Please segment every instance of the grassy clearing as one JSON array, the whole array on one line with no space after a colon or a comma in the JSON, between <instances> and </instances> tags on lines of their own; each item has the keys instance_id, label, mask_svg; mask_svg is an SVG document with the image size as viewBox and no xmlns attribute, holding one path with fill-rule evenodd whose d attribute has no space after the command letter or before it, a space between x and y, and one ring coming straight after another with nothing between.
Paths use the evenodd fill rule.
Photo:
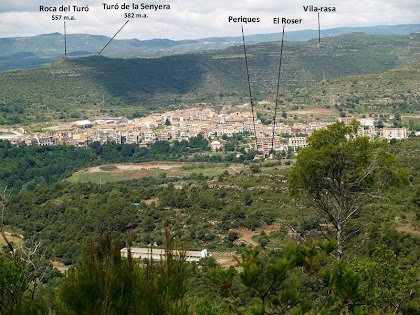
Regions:
<instances>
[{"instance_id":1,"label":"grassy clearing","mask_svg":"<svg viewBox=\"0 0 420 315\"><path fill-rule=\"evenodd\" d=\"M105 171L113 171L119 169L115 166L111 165L107 165L99 167L100 170Z\"/></svg>"},{"instance_id":2,"label":"grassy clearing","mask_svg":"<svg viewBox=\"0 0 420 315\"><path fill-rule=\"evenodd\" d=\"M7 235L7 239L10 240L8 241L14 244L19 244L23 241L20 237L13 235ZM3 238L4 237L0 236L0 247L6 246L7 244Z\"/></svg>"},{"instance_id":3,"label":"grassy clearing","mask_svg":"<svg viewBox=\"0 0 420 315\"><path fill-rule=\"evenodd\" d=\"M152 168L144 169L138 169L142 164L136 164L131 167L137 167L137 169L125 169L122 164L117 164L102 166L98 169L96 168L80 171L72 175L68 180L74 183L90 182L95 183L101 183L122 181L142 178L147 177L163 178L164 177L172 177L183 178L191 176L193 174L201 174L207 177L216 177L222 174L226 171L230 174L236 174L248 169L248 167L240 164L233 165L222 163L199 163L201 164L185 165L179 164L181 165L167 169ZM149 163L146 167L150 167ZM156 164L158 167L159 163Z\"/></svg>"},{"instance_id":4,"label":"grassy clearing","mask_svg":"<svg viewBox=\"0 0 420 315\"><path fill-rule=\"evenodd\" d=\"M73 174L68 180L73 183L79 183L88 182L97 183L116 182L126 180L129 173L136 173L136 171L128 171L124 172L99 172L79 173Z\"/></svg>"}]
</instances>

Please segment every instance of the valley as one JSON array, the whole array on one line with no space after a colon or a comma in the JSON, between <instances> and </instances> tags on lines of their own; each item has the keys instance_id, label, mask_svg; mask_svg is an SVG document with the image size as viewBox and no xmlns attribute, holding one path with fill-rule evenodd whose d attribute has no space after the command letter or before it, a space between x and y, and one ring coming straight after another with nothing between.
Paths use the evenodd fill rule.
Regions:
<instances>
[{"instance_id":1,"label":"valley","mask_svg":"<svg viewBox=\"0 0 420 315\"><path fill-rule=\"evenodd\" d=\"M278 33L183 40L153 39L114 39L104 35L72 34L65 39L71 49L65 57L59 52L63 45L61 33L0 40L0 130L0 314L243 314L417 314L420 310L420 41L419 24L410 25L340 28L321 30L289 31L282 45ZM304 13L322 11L322 17L340 10L304 5ZM141 4L147 11L172 11L172 5ZM259 21L232 12L229 23ZM103 56L95 50L110 44ZM116 5L103 3L104 9L113 11ZM305 20L288 16L290 23Z\"/></svg>"}]
</instances>

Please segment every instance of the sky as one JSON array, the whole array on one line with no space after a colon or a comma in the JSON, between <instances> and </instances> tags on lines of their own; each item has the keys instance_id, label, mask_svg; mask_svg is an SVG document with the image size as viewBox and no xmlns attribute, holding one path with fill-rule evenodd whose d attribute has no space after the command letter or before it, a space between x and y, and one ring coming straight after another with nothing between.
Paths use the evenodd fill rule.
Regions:
<instances>
[{"instance_id":1,"label":"sky","mask_svg":"<svg viewBox=\"0 0 420 315\"><path fill-rule=\"evenodd\" d=\"M51 16L57 14L74 16L76 20L66 22L68 34L89 34L113 36L127 20L130 20L117 36L116 39L127 39L136 38L142 40L156 38L168 38L174 40L229 36L240 36L242 24L247 35L280 32L282 27L273 23L273 17L302 19L302 23L295 25L286 25L286 32L307 29L318 29L317 13L311 12L304 12L303 7L307 5L322 6L336 6L336 12L324 12L320 14L320 23L322 29L350 26L355 27L364 26L408 24L420 24L420 0L352 0L215 0L129 0L125 1L103 0L0 0L0 38L9 37L23 37L58 32L63 33L63 21L53 21ZM143 10L104 10L103 3L110 4L155 4L170 4L170 10L152 11L146 11L149 17L145 19L128 19L124 17L124 13L143 13ZM80 7L89 7L89 12L40 12L40 5L47 6L76 5ZM229 16L238 17L253 17L261 19L259 23L228 23Z\"/></svg>"}]
</instances>

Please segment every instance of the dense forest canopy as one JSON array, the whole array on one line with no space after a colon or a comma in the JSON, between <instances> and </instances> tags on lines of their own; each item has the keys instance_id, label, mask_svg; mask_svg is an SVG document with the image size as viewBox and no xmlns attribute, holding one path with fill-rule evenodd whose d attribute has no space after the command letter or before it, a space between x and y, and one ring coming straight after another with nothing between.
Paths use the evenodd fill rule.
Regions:
<instances>
[{"instance_id":1,"label":"dense forest canopy","mask_svg":"<svg viewBox=\"0 0 420 315\"><path fill-rule=\"evenodd\" d=\"M185 290L179 295L166 297L168 305L185 313L214 314L269 311L282 313L285 309L299 313L325 311L369 312L415 314L420 307L419 295L420 239L417 230L420 225L418 148L419 140L415 138L370 147L384 158L384 165L394 167L386 175L391 175L401 168L404 179L397 185L387 185L381 196L370 201L346 223L347 238L341 263L334 258L337 247L334 228L326 224L323 215L305 195L290 195L291 175L305 165L304 154L289 166L279 161L250 162L245 160L226 168L225 172L212 174L210 169L202 168L208 175L190 173L186 167L184 175L175 177L160 176L106 183L95 182L75 183L60 180L80 168L104 163L145 161L158 157L168 160L194 154L198 160L211 159L206 141L199 137L190 142L175 144L160 142L149 148L112 144L101 146L96 143L87 148L59 147L15 147L6 142L0 143L5 164L20 176L14 188L21 187L18 192L2 195L1 204L5 208L2 224L17 251L11 256L6 248L0 256L0 290L8 302L0 306L17 313L27 308L40 312L76 312L75 304L55 293L59 290L79 299L87 280L84 275L94 272L109 276L109 282L90 282L91 286L103 286L99 296L115 299L135 299L129 295L111 294L104 289L118 279L138 279L126 284L135 288L160 282L155 291L147 293L154 297L162 293L176 281L185 283ZM235 252L242 270L219 265L215 256L195 263L187 263L175 254L173 263L182 266L175 278L165 278L165 265L151 264L148 279L143 265L119 257L119 249L128 245L135 247L157 246L161 248L168 244L167 231L179 249L198 250L206 248L211 252ZM321 143L328 134L314 134L307 151L318 150L319 158L336 159L333 146L324 152ZM54 260L74 267L65 281L58 271L47 266ZM359 150L371 145L360 140L354 144L349 143L347 150L357 153L354 158L369 151ZM22 189L37 169L45 179L29 189ZM339 132L340 125L325 131L335 134L341 147L349 140ZM25 254L35 244L40 254L36 259ZM109 235L109 242L117 242L109 252L103 240L104 235ZM95 255L105 255L90 263L89 248L95 248ZM91 309L93 301L88 298L79 307ZM132 307L146 307L142 296ZM100 260L107 255L115 260L115 264ZM57 167L50 177L41 172L49 170ZM357 189L370 187L371 180ZM316 176L323 170L315 166ZM30 262L39 261L34 268ZM354 174L345 179L354 180ZM258 243L259 249L250 249ZM222 159L230 156L226 151ZM10 272L21 276L11 277Z\"/></svg>"}]
</instances>

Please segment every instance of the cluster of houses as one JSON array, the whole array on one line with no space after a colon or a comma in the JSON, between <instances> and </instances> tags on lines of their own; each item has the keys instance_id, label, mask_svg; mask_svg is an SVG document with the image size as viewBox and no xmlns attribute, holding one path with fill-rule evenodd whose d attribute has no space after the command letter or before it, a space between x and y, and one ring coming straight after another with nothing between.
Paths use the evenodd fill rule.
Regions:
<instances>
[{"instance_id":1,"label":"cluster of houses","mask_svg":"<svg viewBox=\"0 0 420 315\"><path fill-rule=\"evenodd\" d=\"M97 141L103 144L110 142L134 144L146 146L159 140L174 141L186 140L200 134L210 141L213 150L223 148L223 141L219 138L225 134L229 137L239 133L245 133L254 134L254 123L251 111L237 107L226 106L218 111L211 108L194 108L172 111L160 114L154 113L142 118L129 119L122 117L77 121L46 128L39 132L28 134L23 128L0 130L0 139L7 140L14 144L32 146L71 145L79 147L84 147L93 142ZM272 125L265 125L260 120L255 118L255 127L257 138L257 150L266 154L272 149L277 150L285 150L290 147L294 149L306 146L306 138L311 135L314 131L327 128L332 122L295 123L291 126L283 123L277 123L274 129ZM358 136L366 136L373 140L379 137L387 139L402 139L407 137L407 128L384 128L380 131L376 129L374 118L343 117L338 119L348 125L355 119L361 123L358 132Z\"/></svg>"}]
</instances>

